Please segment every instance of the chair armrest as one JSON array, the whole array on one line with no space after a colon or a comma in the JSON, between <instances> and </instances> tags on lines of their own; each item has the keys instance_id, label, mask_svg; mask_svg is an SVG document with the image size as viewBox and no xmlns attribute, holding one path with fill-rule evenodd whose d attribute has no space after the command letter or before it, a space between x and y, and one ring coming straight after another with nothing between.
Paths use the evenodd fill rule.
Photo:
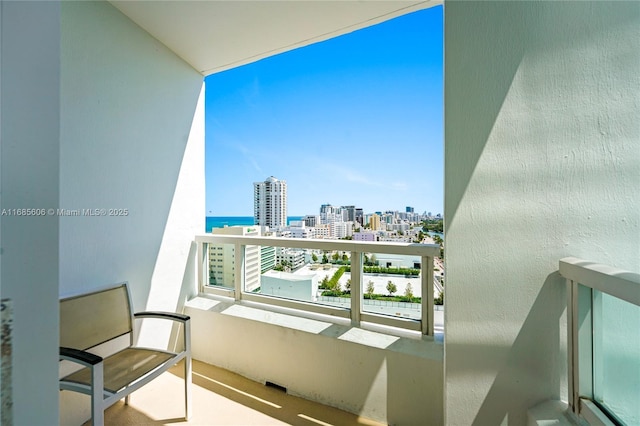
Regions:
<instances>
[{"instance_id":1,"label":"chair armrest","mask_svg":"<svg viewBox=\"0 0 640 426\"><path fill-rule=\"evenodd\" d=\"M174 321L178 321L182 323L184 328L183 339L184 337L184 350L190 357L191 350L191 346L190 327L191 329L190 317L187 315L177 313L156 311L148 311L144 312L139 312L134 314L134 318L138 319L147 318L152 318L169 319Z\"/></svg>"},{"instance_id":2,"label":"chair armrest","mask_svg":"<svg viewBox=\"0 0 640 426\"><path fill-rule=\"evenodd\" d=\"M101 363L103 360L103 358L97 355L81 350L70 348L64 347L60 347L60 359L74 362L79 363L86 366L92 366Z\"/></svg>"},{"instance_id":3,"label":"chair armrest","mask_svg":"<svg viewBox=\"0 0 640 426\"><path fill-rule=\"evenodd\" d=\"M190 320L190 317L186 315L176 313L155 311L147 311L145 312L139 312L134 314L134 318L155 318L168 319L176 321L185 322Z\"/></svg>"}]
</instances>

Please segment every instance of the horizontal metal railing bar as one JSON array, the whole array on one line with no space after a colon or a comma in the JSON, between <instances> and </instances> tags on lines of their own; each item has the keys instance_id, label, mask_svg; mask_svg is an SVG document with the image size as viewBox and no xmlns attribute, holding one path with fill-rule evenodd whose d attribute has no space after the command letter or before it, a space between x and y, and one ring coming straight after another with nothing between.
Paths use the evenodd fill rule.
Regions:
<instances>
[{"instance_id":1,"label":"horizontal metal railing bar","mask_svg":"<svg viewBox=\"0 0 640 426\"><path fill-rule=\"evenodd\" d=\"M589 400L585 398L580 398L580 415L587 421L589 425L594 426L616 426L616 424L608 418L596 404Z\"/></svg>"},{"instance_id":2,"label":"horizontal metal railing bar","mask_svg":"<svg viewBox=\"0 0 640 426\"><path fill-rule=\"evenodd\" d=\"M207 294L229 297L234 297L235 293L235 288L212 285L207 284L203 286L203 292Z\"/></svg>"},{"instance_id":3,"label":"horizontal metal railing bar","mask_svg":"<svg viewBox=\"0 0 640 426\"><path fill-rule=\"evenodd\" d=\"M440 252L440 246L436 244L426 244L391 242L380 242L345 240L331 240L292 238L242 236L219 235L207 234L209 235L196 235L194 240L198 243L221 244L235 244L254 245L323 250L335 250L349 252L380 253L390 254L411 255L428 256L432 257L439 256Z\"/></svg>"},{"instance_id":4,"label":"horizontal metal railing bar","mask_svg":"<svg viewBox=\"0 0 640 426\"><path fill-rule=\"evenodd\" d=\"M344 318L349 318L350 314L349 309L324 305L316 303L287 299L274 296L248 293L243 293L242 300L257 303L273 305L291 309L308 311L310 312Z\"/></svg>"},{"instance_id":5,"label":"horizontal metal railing bar","mask_svg":"<svg viewBox=\"0 0 640 426\"><path fill-rule=\"evenodd\" d=\"M389 316L365 312L361 312L361 321L365 322L378 324L416 331L421 331L422 326L420 320Z\"/></svg>"},{"instance_id":6,"label":"horizontal metal railing bar","mask_svg":"<svg viewBox=\"0 0 640 426\"><path fill-rule=\"evenodd\" d=\"M589 287L639 306L640 306L640 274L614 268L609 266L571 257L560 259L559 266L560 274L564 277L585 286Z\"/></svg>"}]
</instances>

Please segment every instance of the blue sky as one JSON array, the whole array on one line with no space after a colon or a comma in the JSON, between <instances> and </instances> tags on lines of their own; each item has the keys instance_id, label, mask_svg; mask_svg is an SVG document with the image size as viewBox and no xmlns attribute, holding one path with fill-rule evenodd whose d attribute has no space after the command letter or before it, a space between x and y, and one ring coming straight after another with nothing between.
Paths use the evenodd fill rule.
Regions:
<instances>
[{"instance_id":1,"label":"blue sky","mask_svg":"<svg viewBox=\"0 0 640 426\"><path fill-rule=\"evenodd\" d=\"M443 44L442 7L438 6L394 19L375 26L206 77L205 109L206 119L206 216L253 216L253 182L263 181L271 175L288 183L288 215L318 214L321 204L352 205L363 208L365 212L393 210L404 211L406 206L413 206L417 212L430 211L435 214L443 212Z\"/></svg>"}]
</instances>

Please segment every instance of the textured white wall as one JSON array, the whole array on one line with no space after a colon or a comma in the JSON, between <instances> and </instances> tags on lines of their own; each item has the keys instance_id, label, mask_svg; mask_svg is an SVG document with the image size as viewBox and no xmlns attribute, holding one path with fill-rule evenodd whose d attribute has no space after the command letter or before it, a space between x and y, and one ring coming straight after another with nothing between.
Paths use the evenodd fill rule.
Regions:
<instances>
[{"instance_id":1,"label":"textured white wall","mask_svg":"<svg viewBox=\"0 0 640 426\"><path fill-rule=\"evenodd\" d=\"M188 294L195 291L193 236L204 231L204 113L202 76L107 2L62 2L61 7L60 191L60 208L68 209L127 209L126 216L60 217L60 295L81 292L121 281L130 282L135 310L179 310ZM74 424L85 420L89 402L63 391L61 399L61 422ZM142 325L141 344L169 344L171 327L152 322Z\"/></svg>"},{"instance_id":2,"label":"textured white wall","mask_svg":"<svg viewBox=\"0 0 640 426\"><path fill-rule=\"evenodd\" d=\"M548 398L566 398L565 282L557 274L559 258L571 255L638 272L640 268L640 127L637 120L640 115L640 2L450 2L445 7L445 223L447 266L445 328L445 412L447 424L524 424L526 409Z\"/></svg>"},{"instance_id":3,"label":"textured white wall","mask_svg":"<svg viewBox=\"0 0 640 426\"><path fill-rule=\"evenodd\" d=\"M56 208L58 204L59 148L59 90L60 14L59 5L54 2L2 2L0 29L2 33L1 118L1 208L6 209L35 208ZM17 425L48 425L57 423L58 403L57 362L58 350L58 222L55 216L30 217L7 215L1 218L1 296L13 300L13 423Z\"/></svg>"},{"instance_id":4,"label":"textured white wall","mask_svg":"<svg viewBox=\"0 0 640 426\"><path fill-rule=\"evenodd\" d=\"M176 269L164 271L173 286L180 287L185 270L186 256L169 260L163 256L163 265L157 265L158 258L173 246L181 253L189 250L194 233L204 230L204 147L203 108L197 109L202 85L202 76L106 2L63 2L62 7L61 98L60 207L65 209L112 208L129 210L126 216L64 217L60 219L60 293L67 294L125 280L130 281L136 310L146 309L152 281L156 282L161 278L153 276L155 269L171 263ZM154 307L176 308L156 301Z\"/></svg>"}]
</instances>

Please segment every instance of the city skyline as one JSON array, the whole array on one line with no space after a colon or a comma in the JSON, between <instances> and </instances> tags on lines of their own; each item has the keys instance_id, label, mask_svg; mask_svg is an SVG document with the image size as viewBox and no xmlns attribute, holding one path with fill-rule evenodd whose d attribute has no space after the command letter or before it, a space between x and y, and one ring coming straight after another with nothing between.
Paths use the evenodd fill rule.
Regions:
<instances>
[{"instance_id":1,"label":"city skyline","mask_svg":"<svg viewBox=\"0 0 640 426\"><path fill-rule=\"evenodd\" d=\"M293 216L312 214L309 210L329 202L335 205L356 205L369 212L381 209L404 211L405 206L413 206L418 211L443 212L442 7L435 7L407 15L339 37L206 77L206 216L249 216L253 210L252 185L272 175L288 182L288 213Z\"/></svg>"}]
</instances>

